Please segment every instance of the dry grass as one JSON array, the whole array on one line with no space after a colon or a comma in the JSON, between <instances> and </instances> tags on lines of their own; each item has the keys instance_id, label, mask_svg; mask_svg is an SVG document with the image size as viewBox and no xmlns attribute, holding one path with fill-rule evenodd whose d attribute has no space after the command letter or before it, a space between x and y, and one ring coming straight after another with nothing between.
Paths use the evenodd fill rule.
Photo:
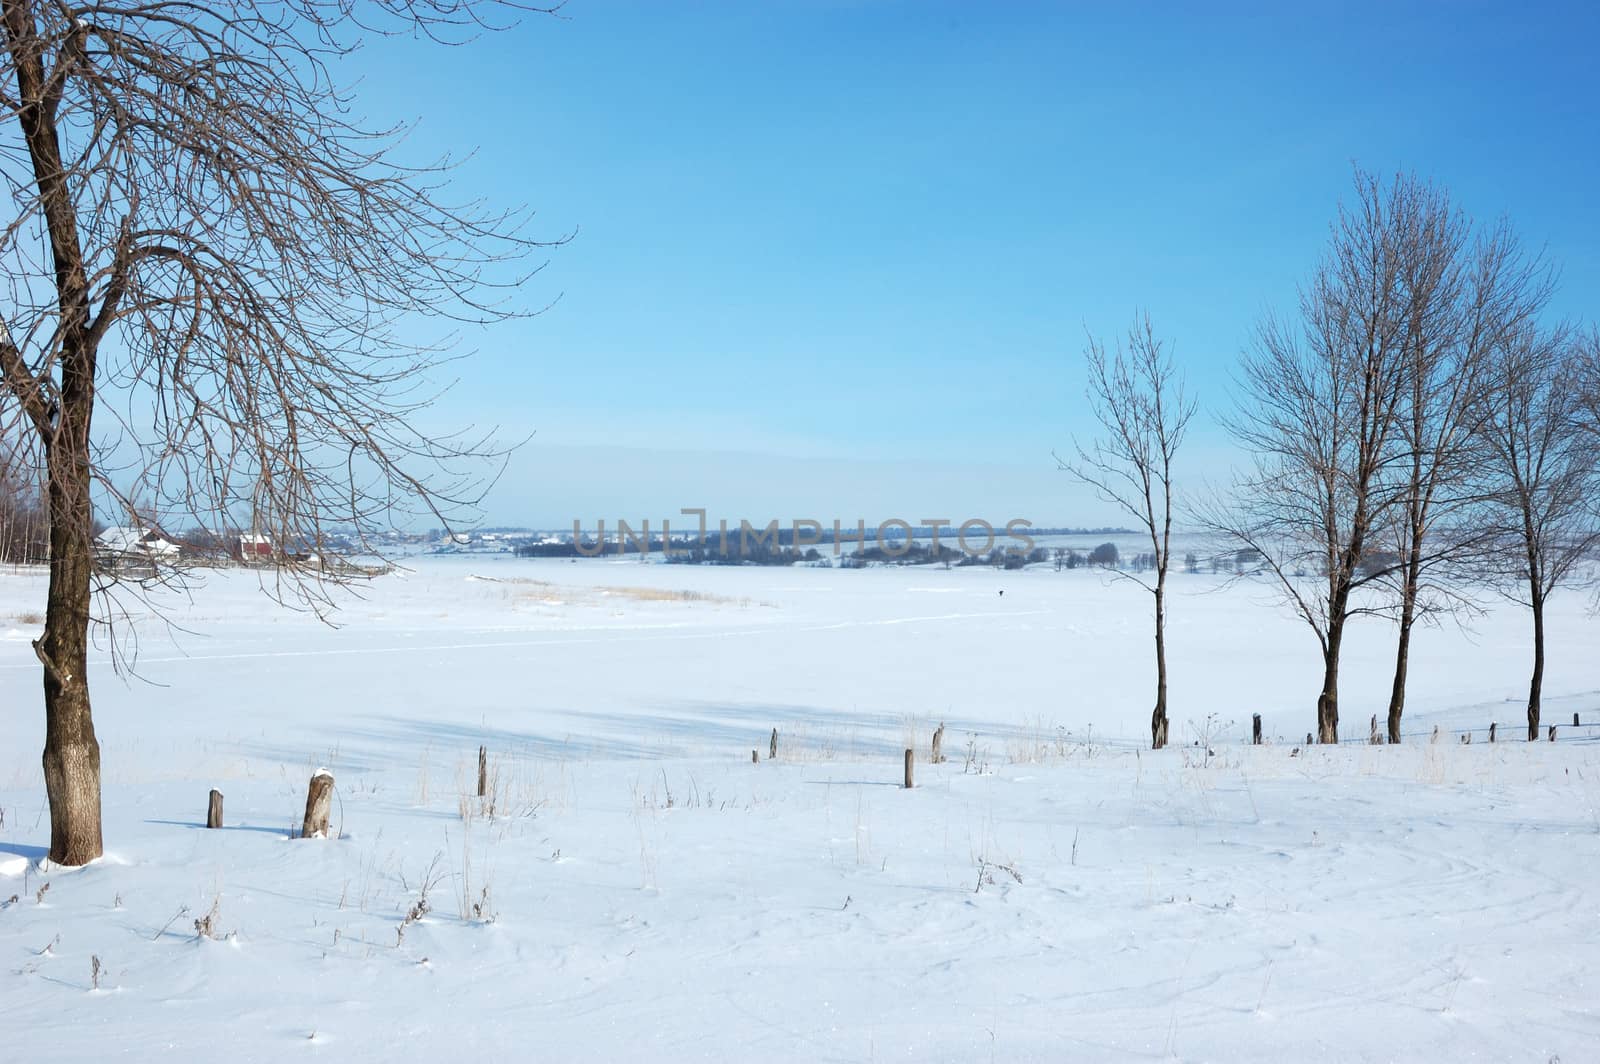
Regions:
<instances>
[{"instance_id":1,"label":"dry grass","mask_svg":"<svg viewBox=\"0 0 1600 1064\"><path fill-rule=\"evenodd\" d=\"M416 801L419 806L426 806L430 799L430 756L433 749L429 743L421 752L418 768Z\"/></svg>"},{"instance_id":2,"label":"dry grass","mask_svg":"<svg viewBox=\"0 0 1600 1064\"><path fill-rule=\"evenodd\" d=\"M731 597L691 590L623 586L619 587L595 588L604 597L620 597L642 602L691 602L735 605L746 607L759 604L747 597Z\"/></svg>"},{"instance_id":3,"label":"dry grass","mask_svg":"<svg viewBox=\"0 0 1600 1064\"><path fill-rule=\"evenodd\" d=\"M1081 733L1036 716L1006 738L1007 761L1014 764L1041 764L1056 760L1067 760L1075 757L1087 760L1095 756L1100 750L1094 739L1091 725Z\"/></svg>"},{"instance_id":4,"label":"dry grass","mask_svg":"<svg viewBox=\"0 0 1600 1064\"><path fill-rule=\"evenodd\" d=\"M780 728L778 755L780 761L807 762L853 760L866 760L879 756L873 749L873 745L861 726L823 726L804 721L788 722ZM766 742L764 738L758 744L753 734L752 745L757 746L765 762Z\"/></svg>"},{"instance_id":5,"label":"dry grass","mask_svg":"<svg viewBox=\"0 0 1600 1064\"><path fill-rule=\"evenodd\" d=\"M219 927L220 909L220 890L214 896L210 909L204 916L194 921L194 927L198 938L202 937L214 940L230 936L223 935Z\"/></svg>"},{"instance_id":6,"label":"dry grass","mask_svg":"<svg viewBox=\"0 0 1600 1064\"><path fill-rule=\"evenodd\" d=\"M485 794L477 795L477 763L475 757L459 757L455 766L456 813L468 826L479 817L497 826L502 836L512 824L533 818L547 806L564 811L570 803L569 784L566 763L559 761L549 764L521 749L514 748L506 752L489 751L486 763ZM427 781L428 765L426 752L419 770L421 787Z\"/></svg>"},{"instance_id":7,"label":"dry grass","mask_svg":"<svg viewBox=\"0 0 1600 1064\"><path fill-rule=\"evenodd\" d=\"M42 625L45 619L43 614L37 611L27 611L12 615L12 620L18 624L27 625Z\"/></svg>"},{"instance_id":8,"label":"dry grass","mask_svg":"<svg viewBox=\"0 0 1600 1064\"><path fill-rule=\"evenodd\" d=\"M927 714L907 714L902 717L900 742L903 749L912 749L918 762L925 761L931 752L931 739L934 726Z\"/></svg>"}]
</instances>

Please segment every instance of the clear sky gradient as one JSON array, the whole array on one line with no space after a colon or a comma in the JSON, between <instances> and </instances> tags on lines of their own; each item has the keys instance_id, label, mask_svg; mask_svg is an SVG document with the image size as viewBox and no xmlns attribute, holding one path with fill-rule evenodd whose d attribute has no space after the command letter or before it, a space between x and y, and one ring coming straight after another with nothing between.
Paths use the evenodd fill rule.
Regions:
<instances>
[{"instance_id":1,"label":"clear sky gradient","mask_svg":"<svg viewBox=\"0 0 1600 1064\"><path fill-rule=\"evenodd\" d=\"M1354 163L1388 173L1401 168L1440 180L1475 218L1507 215L1563 269L1556 312L1592 321L1600 266L1600 90L1594 59L1600 17L1594 4L1174 4L787 2L677 3L570 0L560 19L537 17L455 49L378 40L345 68L371 121L418 120L407 152L476 152L455 178L457 192L535 208L539 236L578 232L528 287L525 301L551 310L468 338L477 353L437 414L440 424L499 424L508 439L536 431L488 499L488 522L545 526L674 515L684 505L732 519L1029 518L1042 525L1113 523L1117 514L1056 470L1050 453L1087 433L1081 353L1085 328L1109 336L1146 307L1184 365L1203 412L1183 471L1190 482L1226 476L1234 456L1214 417L1229 407L1230 369L1263 309L1288 306L1319 252Z\"/></svg>"}]
</instances>

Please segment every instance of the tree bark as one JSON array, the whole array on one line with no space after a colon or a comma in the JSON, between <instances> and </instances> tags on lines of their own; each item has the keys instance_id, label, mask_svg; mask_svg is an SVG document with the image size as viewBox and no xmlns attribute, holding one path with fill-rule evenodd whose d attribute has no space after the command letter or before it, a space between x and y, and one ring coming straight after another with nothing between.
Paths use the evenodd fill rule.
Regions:
<instances>
[{"instance_id":1,"label":"tree bark","mask_svg":"<svg viewBox=\"0 0 1600 1064\"><path fill-rule=\"evenodd\" d=\"M93 563L89 425L93 404L94 355L70 340L63 354L61 406L57 428L45 451L49 468L47 495L50 520L50 569L44 630L34 649L44 666L43 686L46 717L46 740L42 761L51 819L50 860L63 865L83 865L103 855L99 747L92 719L87 673L87 651Z\"/></svg>"},{"instance_id":2,"label":"tree bark","mask_svg":"<svg viewBox=\"0 0 1600 1064\"><path fill-rule=\"evenodd\" d=\"M100 750L92 719L86 670L92 560L87 455L77 462L51 448L50 461L59 463L49 485L51 520L51 561L44 631L34 647L42 663L47 733L42 761L51 822L50 860L61 865L83 865L103 855L100 792Z\"/></svg>"},{"instance_id":3,"label":"tree bark","mask_svg":"<svg viewBox=\"0 0 1600 1064\"><path fill-rule=\"evenodd\" d=\"M1318 743L1338 743L1338 682L1340 641L1342 637L1342 621L1329 626L1328 648L1325 652L1325 673L1322 691L1318 698L1317 709Z\"/></svg>"},{"instance_id":4,"label":"tree bark","mask_svg":"<svg viewBox=\"0 0 1600 1064\"><path fill-rule=\"evenodd\" d=\"M1165 557L1163 557L1155 591L1155 648L1157 672L1157 697L1152 716L1152 748L1159 750L1167 744L1168 730L1167 705L1167 666L1165 654L1164 617L1164 597Z\"/></svg>"},{"instance_id":5,"label":"tree bark","mask_svg":"<svg viewBox=\"0 0 1600 1064\"><path fill-rule=\"evenodd\" d=\"M1527 713L1528 731L1528 741L1532 742L1537 741L1540 721L1542 682L1545 656L1544 635L1544 597L1536 592L1532 597L1532 605L1534 628L1534 664L1530 683Z\"/></svg>"},{"instance_id":6,"label":"tree bark","mask_svg":"<svg viewBox=\"0 0 1600 1064\"><path fill-rule=\"evenodd\" d=\"M1415 585L1408 583L1402 597L1402 611L1400 620L1395 671L1387 718L1387 738L1390 745L1401 742L1401 723L1405 700L1409 658L1409 642L1415 618Z\"/></svg>"}]
</instances>

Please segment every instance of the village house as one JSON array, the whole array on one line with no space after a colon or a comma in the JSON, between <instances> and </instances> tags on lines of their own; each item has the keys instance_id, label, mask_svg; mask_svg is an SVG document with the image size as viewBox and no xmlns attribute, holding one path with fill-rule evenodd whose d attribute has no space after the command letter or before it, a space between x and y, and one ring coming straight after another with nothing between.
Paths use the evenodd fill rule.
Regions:
<instances>
[{"instance_id":1,"label":"village house","mask_svg":"<svg viewBox=\"0 0 1600 1064\"><path fill-rule=\"evenodd\" d=\"M270 563L276 557L270 537L257 534L239 534L234 547L234 558L244 564L258 563Z\"/></svg>"},{"instance_id":2,"label":"village house","mask_svg":"<svg viewBox=\"0 0 1600 1064\"><path fill-rule=\"evenodd\" d=\"M170 563L179 560L183 551L179 544L159 529L144 529L126 526L116 526L104 530L95 538L95 554L102 565Z\"/></svg>"}]
</instances>

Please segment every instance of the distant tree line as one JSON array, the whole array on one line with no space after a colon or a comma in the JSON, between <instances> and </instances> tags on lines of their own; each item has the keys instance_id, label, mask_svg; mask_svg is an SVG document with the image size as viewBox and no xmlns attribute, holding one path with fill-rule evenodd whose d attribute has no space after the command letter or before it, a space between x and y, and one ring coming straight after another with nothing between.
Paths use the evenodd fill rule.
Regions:
<instances>
[{"instance_id":1,"label":"distant tree line","mask_svg":"<svg viewBox=\"0 0 1600 1064\"><path fill-rule=\"evenodd\" d=\"M871 565L915 566L937 564L947 567L988 566L1011 570L1050 561L1051 550L1039 546L1025 552L1019 548L997 546L983 552L965 552L942 543L901 540L888 545L874 543L838 555L807 545L804 549L763 538L710 532L704 545L695 540L664 544L660 538L585 539L518 545L515 555L528 558L550 558L656 556L671 564L788 566L798 564L837 566L841 568L865 568ZM1115 549L1112 545L1112 564L1115 560Z\"/></svg>"},{"instance_id":2,"label":"distant tree line","mask_svg":"<svg viewBox=\"0 0 1600 1064\"><path fill-rule=\"evenodd\" d=\"M841 568L864 568L873 564L917 565L940 564L947 566L969 564L970 555L941 543L936 546L913 541L889 549L879 545L872 545L841 556L839 563Z\"/></svg>"},{"instance_id":3,"label":"distant tree line","mask_svg":"<svg viewBox=\"0 0 1600 1064\"><path fill-rule=\"evenodd\" d=\"M703 544L698 540L664 542L660 536L649 538L622 537L615 539L584 538L555 542L526 543L517 546L514 552L517 557L532 558L622 557L652 555L670 563L693 564L785 566L800 563L819 563L826 557L814 547L797 548L770 537L741 536L735 531L724 536L711 531Z\"/></svg>"},{"instance_id":4,"label":"distant tree line","mask_svg":"<svg viewBox=\"0 0 1600 1064\"><path fill-rule=\"evenodd\" d=\"M49 557L49 522L44 500L42 471L18 449L8 448L0 452L0 562L15 564L42 563Z\"/></svg>"},{"instance_id":5,"label":"distant tree line","mask_svg":"<svg viewBox=\"0 0 1600 1064\"><path fill-rule=\"evenodd\" d=\"M814 547L808 547L804 550L791 546L769 544L765 541L740 544L730 535L729 550L724 554L719 543L715 546L702 546L696 543L692 546L678 548L665 558L669 563L726 565L790 566L799 563L817 564L825 560L824 555Z\"/></svg>"}]
</instances>

